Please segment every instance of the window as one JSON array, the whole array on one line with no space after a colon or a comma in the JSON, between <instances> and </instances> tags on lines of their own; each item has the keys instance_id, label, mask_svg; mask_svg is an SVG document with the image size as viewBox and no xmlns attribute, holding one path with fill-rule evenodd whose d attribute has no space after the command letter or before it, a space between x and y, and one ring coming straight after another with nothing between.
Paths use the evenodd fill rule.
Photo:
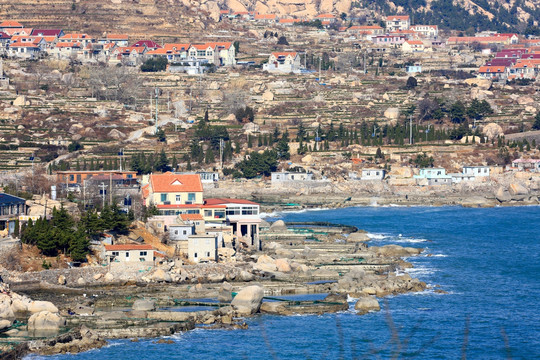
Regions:
<instances>
[{"instance_id":1,"label":"window","mask_svg":"<svg viewBox=\"0 0 540 360\"><path fill-rule=\"evenodd\" d=\"M113 251L112 254L112 256L119 256L119 252L115 251Z\"/></svg>"},{"instance_id":2,"label":"window","mask_svg":"<svg viewBox=\"0 0 540 360\"><path fill-rule=\"evenodd\" d=\"M206 252L206 256L209 257L210 257L210 252Z\"/></svg>"},{"instance_id":3,"label":"window","mask_svg":"<svg viewBox=\"0 0 540 360\"><path fill-rule=\"evenodd\" d=\"M198 256L198 254L196 253L194 253L194 258L197 258Z\"/></svg>"},{"instance_id":4,"label":"window","mask_svg":"<svg viewBox=\"0 0 540 360\"><path fill-rule=\"evenodd\" d=\"M69 179L70 181L74 181L74 175L69 175Z\"/></svg>"},{"instance_id":5,"label":"window","mask_svg":"<svg viewBox=\"0 0 540 360\"><path fill-rule=\"evenodd\" d=\"M187 235L187 230L183 230L183 235Z\"/></svg>"},{"instance_id":6,"label":"window","mask_svg":"<svg viewBox=\"0 0 540 360\"><path fill-rule=\"evenodd\" d=\"M176 195L176 201L177 203L181 202L181 195Z\"/></svg>"},{"instance_id":7,"label":"window","mask_svg":"<svg viewBox=\"0 0 540 360\"><path fill-rule=\"evenodd\" d=\"M188 193L188 203L190 203L190 204L194 202L196 199L196 194L194 193Z\"/></svg>"},{"instance_id":8,"label":"window","mask_svg":"<svg viewBox=\"0 0 540 360\"><path fill-rule=\"evenodd\" d=\"M174 233L176 235L178 235L178 230L175 230Z\"/></svg>"},{"instance_id":9,"label":"window","mask_svg":"<svg viewBox=\"0 0 540 360\"><path fill-rule=\"evenodd\" d=\"M212 215L212 210L204 210L204 217L211 217Z\"/></svg>"},{"instance_id":10,"label":"window","mask_svg":"<svg viewBox=\"0 0 540 360\"><path fill-rule=\"evenodd\" d=\"M140 251L140 256L147 256L147 251Z\"/></svg>"},{"instance_id":11,"label":"window","mask_svg":"<svg viewBox=\"0 0 540 360\"><path fill-rule=\"evenodd\" d=\"M125 257L128 258L129 258L130 253L128 252L130 251L127 251Z\"/></svg>"},{"instance_id":12,"label":"window","mask_svg":"<svg viewBox=\"0 0 540 360\"><path fill-rule=\"evenodd\" d=\"M132 176L134 175L130 174L127 174L127 179L132 179Z\"/></svg>"},{"instance_id":13,"label":"window","mask_svg":"<svg viewBox=\"0 0 540 360\"><path fill-rule=\"evenodd\" d=\"M163 202L167 201L167 194L161 194L160 199L161 197L161 202Z\"/></svg>"}]
</instances>

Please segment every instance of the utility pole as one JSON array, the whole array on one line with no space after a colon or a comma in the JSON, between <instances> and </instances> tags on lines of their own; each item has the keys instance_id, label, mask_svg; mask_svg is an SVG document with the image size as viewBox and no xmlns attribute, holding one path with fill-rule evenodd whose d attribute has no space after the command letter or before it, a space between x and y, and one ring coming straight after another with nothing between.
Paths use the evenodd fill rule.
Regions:
<instances>
[{"instance_id":1,"label":"utility pole","mask_svg":"<svg viewBox=\"0 0 540 360\"><path fill-rule=\"evenodd\" d=\"M120 158L120 172L122 172L122 168L123 154L123 149L124 148L120 149L119 154L118 154Z\"/></svg>"},{"instance_id":2,"label":"utility pole","mask_svg":"<svg viewBox=\"0 0 540 360\"><path fill-rule=\"evenodd\" d=\"M112 205L112 199L113 201L112 196L112 172L110 172L110 176L109 191L109 205Z\"/></svg>"},{"instance_id":3,"label":"utility pole","mask_svg":"<svg viewBox=\"0 0 540 360\"><path fill-rule=\"evenodd\" d=\"M220 169L223 169L223 157L224 141L221 137L220 139L220 143L219 147L220 151Z\"/></svg>"},{"instance_id":4,"label":"utility pole","mask_svg":"<svg viewBox=\"0 0 540 360\"><path fill-rule=\"evenodd\" d=\"M98 186L101 188L102 192L102 209L104 208L105 204L105 189L106 187L104 183L103 182Z\"/></svg>"},{"instance_id":5,"label":"utility pole","mask_svg":"<svg viewBox=\"0 0 540 360\"><path fill-rule=\"evenodd\" d=\"M367 72L366 61L366 53L364 50L363 56L363 60L364 74L368 73Z\"/></svg>"},{"instance_id":6,"label":"utility pole","mask_svg":"<svg viewBox=\"0 0 540 360\"><path fill-rule=\"evenodd\" d=\"M156 87L155 90L155 131L156 135L158 131L158 104L159 92L159 88Z\"/></svg>"},{"instance_id":7,"label":"utility pole","mask_svg":"<svg viewBox=\"0 0 540 360\"><path fill-rule=\"evenodd\" d=\"M410 145L412 145L412 115L410 115L409 123L410 127Z\"/></svg>"}]
</instances>

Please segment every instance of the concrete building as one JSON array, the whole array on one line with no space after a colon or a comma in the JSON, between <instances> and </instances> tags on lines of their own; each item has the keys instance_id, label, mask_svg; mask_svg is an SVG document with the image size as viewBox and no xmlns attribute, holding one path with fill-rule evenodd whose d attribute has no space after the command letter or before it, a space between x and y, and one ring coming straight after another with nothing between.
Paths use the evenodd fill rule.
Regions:
<instances>
[{"instance_id":1,"label":"concrete building","mask_svg":"<svg viewBox=\"0 0 540 360\"><path fill-rule=\"evenodd\" d=\"M393 15L391 16L387 16L386 21L386 29L389 33L390 32L398 30L409 30L410 24L410 17L407 15Z\"/></svg>"},{"instance_id":2,"label":"concrete building","mask_svg":"<svg viewBox=\"0 0 540 360\"><path fill-rule=\"evenodd\" d=\"M124 244L122 245L105 245L105 256L108 263L115 262L147 262L152 263L154 260L154 250L151 245L137 244Z\"/></svg>"},{"instance_id":3,"label":"concrete building","mask_svg":"<svg viewBox=\"0 0 540 360\"><path fill-rule=\"evenodd\" d=\"M293 181L313 181L313 173L309 172L290 172L282 171L280 172L271 172L271 180L272 184Z\"/></svg>"},{"instance_id":4,"label":"concrete building","mask_svg":"<svg viewBox=\"0 0 540 360\"><path fill-rule=\"evenodd\" d=\"M540 159L521 159L521 158L512 161L512 168L519 171L521 171L540 172Z\"/></svg>"},{"instance_id":5,"label":"concrete building","mask_svg":"<svg viewBox=\"0 0 540 360\"><path fill-rule=\"evenodd\" d=\"M21 216L26 215L28 208L26 204L26 200L22 198L8 194L0 193L0 232L6 236L11 234L15 231L15 227L17 219Z\"/></svg>"},{"instance_id":6,"label":"concrete building","mask_svg":"<svg viewBox=\"0 0 540 360\"><path fill-rule=\"evenodd\" d=\"M488 166L464 166L462 172L465 175L472 175L476 177L489 177L490 175L490 167Z\"/></svg>"},{"instance_id":7,"label":"concrete building","mask_svg":"<svg viewBox=\"0 0 540 360\"><path fill-rule=\"evenodd\" d=\"M296 52L273 52L269 57L268 63L263 65L263 70L271 72L279 72L288 73L292 72L295 73L301 71L301 63L299 54Z\"/></svg>"},{"instance_id":8,"label":"concrete building","mask_svg":"<svg viewBox=\"0 0 540 360\"><path fill-rule=\"evenodd\" d=\"M200 176L195 174L189 175L176 174L169 172L162 174L151 174L147 177L143 178L143 185L142 189L143 197L143 201L146 206L158 205L203 205L203 189Z\"/></svg>"},{"instance_id":9,"label":"concrete building","mask_svg":"<svg viewBox=\"0 0 540 360\"><path fill-rule=\"evenodd\" d=\"M260 214L260 205L252 201L239 199L220 198L206 199L208 205L226 205L226 224L232 226L233 233L241 243L245 243L248 247L260 250L262 249L259 237L259 224L261 223Z\"/></svg>"},{"instance_id":10,"label":"concrete building","mask_svg":"<svg viewBox=\"0 0 540 360\"><path fill-rule=\"evenodd\" d=\"M211 234L207 234L203 235L192 235L188 237L188 259L192 262L196 263L208 261L217 261L218 257L217 251L218 245L218 241L216 236Z\"/></svg>"},{"instance_id":11,"label":"concrete building","mask_svg":"<svg viewBox=\"0 0 540 360\"><path fill-rule=\"evenodd\" d=\"M361 181L362 180L383 180L386 174L386 170L382 169L362 169Z\"/></svg>"},{"instance_id":12,"label":"concrete building","mask_svg":"<svg viewBox=\"0 0 540 360\"><path fill-rule=\"evenodd\" d=\"M452 176L446 174L446 170L443 168L421 168L418 175L414 175L414 178L418 180L427 179L427 185L452 185Z\"/></svg>"}]
</instances>

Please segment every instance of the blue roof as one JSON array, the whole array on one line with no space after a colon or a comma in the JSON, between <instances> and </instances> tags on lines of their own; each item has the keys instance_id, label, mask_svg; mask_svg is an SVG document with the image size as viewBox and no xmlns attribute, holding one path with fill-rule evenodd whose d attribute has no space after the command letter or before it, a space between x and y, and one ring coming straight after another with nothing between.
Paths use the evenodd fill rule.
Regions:
<instances>
[{"instance_id":1,"label":"blue roof","mask_svg":"<svg viewBox=\"0 0 540 360\"><path fill-rule=\"evenodd\" d=\"M5 205L21 204L25 204L26 200L22 198L18 197L8 194L4 193L0 193L0 206Z\"/></svg>"}]
</instances>

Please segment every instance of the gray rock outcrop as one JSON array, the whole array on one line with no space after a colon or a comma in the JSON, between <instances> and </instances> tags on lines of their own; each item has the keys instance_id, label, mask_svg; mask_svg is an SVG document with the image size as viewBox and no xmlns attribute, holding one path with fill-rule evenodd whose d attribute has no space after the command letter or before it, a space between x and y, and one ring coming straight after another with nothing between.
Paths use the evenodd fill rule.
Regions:
<instances>
[{"instance_id":1,"label":"gray rock outcrop","mask_svg":"<svg viewBox=\"0 0 540 360\"><path fill-rule=\"evenodd\" d=\"M48 311L43 311L32 314L28 321L28 330L57 330L61 327L66 326L66 320L58 314Z\"/></svg>"},{"instance_id":2,"label":"gray rock outcrop","mask_svg":"<svg viewBox=\"0 0 540 360\"><path fill-rule=\"evenodd\" d=\"M255 285L246 287L239 291L232 301L231 304L236 311L241 315L250 315L255 313L259 311L264 295L264 289L260 286Z\"/></svg>"},{"instance_id":3,"label":"gray rock outcrop","mask_svg":"<svg viewBox=\"0 0 540 360\"><path fill-rule=\"evenodd\" d=\"M370 296L367 296L359 298L355 305L355 310L356 310L358 314L364 314L371 311L380 311L380 307L379 303L375 297Z\"/></svg>"}]
</instances>

